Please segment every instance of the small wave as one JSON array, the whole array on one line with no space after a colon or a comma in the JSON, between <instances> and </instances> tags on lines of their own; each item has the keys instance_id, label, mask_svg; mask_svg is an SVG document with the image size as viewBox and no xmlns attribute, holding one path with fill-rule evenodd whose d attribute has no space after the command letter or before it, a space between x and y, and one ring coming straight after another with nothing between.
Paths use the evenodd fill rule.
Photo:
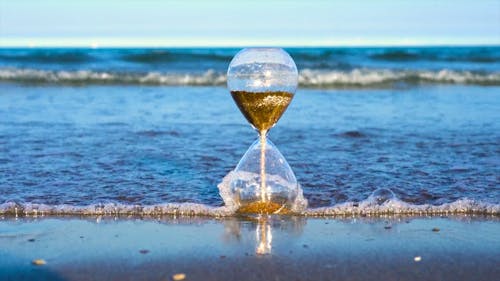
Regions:
<instances>
[{"instance_id":1,"label":"small wave","mask_svg":"<svg viewBox=\"0 0 500 281\"><path fill-rule=\"evenodd\" d=\"M369 88L389 86L402 83L411 85L418 84L460 84L483 85L500 85L500 72L487 73L466 71L444 70L436 71L424 70L418 71L414 70L364 69L356 69L348 71L336 70L303 69L299 74L299 83L301 87L322 88L343 88L350 87ZM226 84L226 74L210 70L199 73L170 73L152 72L144 73L126 72L122 73L89 71L85 70L77 71L56 71L29 69L0 69L0 81L26 83L81 84L130 84L153 85L165 85L220 86Z\"/></svg>"},{"instance_id":2,"label":"small wave","mask_svg":"<svg viewBox=\"0 0 500 281\"><path fill-rule=\"evenodd\" d=\"M171 62L177 60L176 56L173 54L169 52L165 51L157 51L155 52L141 53L131 54L127 54L122 57L123 60L126 61L138 63L156 63L154 64L160 63Z\"/></svg>"},{"instance_id":3,"label":"small wave","mask_svg":"<svg viewBox=\"0 0 500 281\"><path fill-rule=\"evenodd\" d=\"M400 50L395 50L391 51L387 51L379 54L376 54L369 56L373 59L379 60L394 61L415 61L424 58L421 54L413 53L408 51Z\"/></svg>"},{"instance_id":4,"label":"small wave","mask_svg":"<svg viewBox=\"0 0 500 281\"><path fill-rule=\"evenodd\" d=\"M368 56L369 58L380 61L401 62L424 61L453 62L491 63L495 63L500 61L500 57L496 50L488 48L471 49L455 48L445 50L441 49L379 49L374 51L376 52Z\"/></svg>"},{"instance_id":5,"label":"small wave","mask_svg":"<svg viewBox=\"0 0 500 281\"><path fill-rule=\"evenodd\" d=\"M95 59L94 57L88 54L83 51L67 51L63 50L59 51L49 50L41 50L34 52L26 52L7 54L0 54L0 60L7 61L27 63L56 64L63 64L84 63L94 61Z\"/></svg>"},{"instance_id":6,"label":"small wave","mask_svg":"<svg viewBox=\"0 0 500 281\"><path fill-rule=\"evenodd\" d=\"M364 138L368 136L364 133L359 131L347 131L339 134L335 134L335 136L339 136L349 138Z\"/></svg>"},{"instance_id":7,"label":"small wave","mask_svg":"<svg viewBox=\"0 0 500 281\"><path fill-rule=\"evenodd\" d=\"M182 52L178 51L158 50L149 51L136 53L126 54L122 56L122 60L130 62L148 64L156 64L176 62L184 62L193 61L197 62L202 61L219 61L226 62L230 61L234 54L220 54L213 52Z\"/></svg>"}]
</instances>

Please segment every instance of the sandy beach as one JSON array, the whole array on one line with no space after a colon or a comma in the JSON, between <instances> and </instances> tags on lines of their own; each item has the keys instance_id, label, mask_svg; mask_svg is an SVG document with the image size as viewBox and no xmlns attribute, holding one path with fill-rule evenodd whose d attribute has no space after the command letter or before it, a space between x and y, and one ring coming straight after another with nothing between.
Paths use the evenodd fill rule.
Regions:
<instances>
[{"instance_id":1,"label":"sandy beach","mask_svg":"<svg viewBox=\"0 0 500 281\"><path fill-rule=\"evenodd\" d=\"M500 250L498 218L461 216L455 217L315 218L295 217L272 217L264 221L252 217L212 218L164 218L154 219L98 217L77 218L73 217L45 218L1 218L0 223L0 280L172 280L186 276L183 280L492 280L500 275ZM267 232L263 238L262 231Z\"/></svg>"}]
</instances>

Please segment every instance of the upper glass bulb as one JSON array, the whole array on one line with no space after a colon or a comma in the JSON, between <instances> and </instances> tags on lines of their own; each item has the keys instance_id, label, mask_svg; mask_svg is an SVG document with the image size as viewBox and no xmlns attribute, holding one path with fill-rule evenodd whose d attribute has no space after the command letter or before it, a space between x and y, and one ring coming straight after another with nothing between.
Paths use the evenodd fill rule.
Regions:
<instances>
[{"instance_id":1,"label":"upper glass bulb","mask_svg":"<svg viewBox=\"0 0 500 281\"><path fill-rule=\"evenodd\" d=\"M227 76L227 84L233 98L241 111L250 124L261 133L267 132L271 127L275 125L286 109L291 101L297 88L298 80L298 74L296 66L293 60L287 52L280 48L246 48L235 55L229 66Z\"/></svg>"},{"instance_id":2,"label":"upper glass bulb","mask_svg":"<svg viewBox=\"0 0 500 281\"><path fill-rule=\"evenodd\" d=\"M281 91L294 94L297 88L298 80L298 73L297 68L293 60L287 52L280 48L245 48L236 54L230 63L227 74L227 84L230 91L263 92Z\"/></svg>"}]
</instances>

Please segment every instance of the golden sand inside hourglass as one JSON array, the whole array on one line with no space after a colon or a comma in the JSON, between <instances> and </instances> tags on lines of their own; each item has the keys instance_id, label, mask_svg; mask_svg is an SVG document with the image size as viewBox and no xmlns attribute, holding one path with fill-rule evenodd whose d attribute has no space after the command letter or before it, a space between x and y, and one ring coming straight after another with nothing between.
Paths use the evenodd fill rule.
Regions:
<instances>
[{"instance_id":1,"label":"golden sand inside hourglass","mask_svg":"<svg viewBox=\"0 0 500 281\"><path fill-rule=\"evenodd\" d=\"M261 92L231 91L231 94L235 102L244 116L259 132L266 131L272 127L280 118L286 110L293 97L293 94L283 91Z\"/></svg>"},{"instance_id":2,"label":"golden sand inside hourglass","mask_svg":"<svg viewBox=\"0 0 500 281\"><path fill-rule=\"evenodd\" d=\"M268 214L290 214L290 209L286 208L284 204L280 204L275 202L264 202L258 201L260 202L252 202L242 206L237 210L238 213L243 214L263 214L261 213Z\"/></svg>"}]
</instances>

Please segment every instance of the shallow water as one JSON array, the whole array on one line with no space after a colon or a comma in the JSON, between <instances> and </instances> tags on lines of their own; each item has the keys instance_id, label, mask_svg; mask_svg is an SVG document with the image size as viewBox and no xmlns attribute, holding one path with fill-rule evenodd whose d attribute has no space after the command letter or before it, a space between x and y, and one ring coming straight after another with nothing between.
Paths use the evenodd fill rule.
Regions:
<instances>
[{"instance_id":1,"label":"shallow water","mask_svg":"<svg viewBox=\"0 0 500 281\"><path fill-rule=\"evenodd\" d=\"M211 208L223 205L217 186L227 173L233 169L257 135L246 122L224 87L89 86L37 86L3 83L0 88L0 205L1 212L23 209L30 211L39 209L54 213L61 211L88 213L120 209L126 212L169 212L173 209L181 209L189 213L225 213ZM441 206L437 210L499 213L500 195L500 127L498 111L500 94L497 87L443 85L439 86L422 86L403 89L299 90L289 108L276 127L271 130L270 138L287 159L303 189L310 208L335 206L334 208L309 210L311 214L334 213L339 208L345 212L361 207L376 212L383 210L403 210L424 211ZM396 198L384 198L379 202L367 199L375 191L382 188L391 190ZM205 205L185 205L167 204L185 202Z\"/></svg>"},{"instance_id":2,"label":"shallow water","mask_svg":"<svg viewBox=\"0 0 500 281\"><path fill-rule=\"evenodd\" d=\"M224 87L226 68L237 49L36 49L0 49L0 213L25 214L103 214L195 214L222 215L233 214L232 206L224 206L217 184L223 194L227 186L221 181L234 167L257 136L244 119ZM351 48L299 48L287 49L298 65L300 89L289 108L270 135L293 169L309 204L308 215L467 212L500 214L500 125L499 121L500 46L487 47Z\"/></svg>"}]
</instances>

